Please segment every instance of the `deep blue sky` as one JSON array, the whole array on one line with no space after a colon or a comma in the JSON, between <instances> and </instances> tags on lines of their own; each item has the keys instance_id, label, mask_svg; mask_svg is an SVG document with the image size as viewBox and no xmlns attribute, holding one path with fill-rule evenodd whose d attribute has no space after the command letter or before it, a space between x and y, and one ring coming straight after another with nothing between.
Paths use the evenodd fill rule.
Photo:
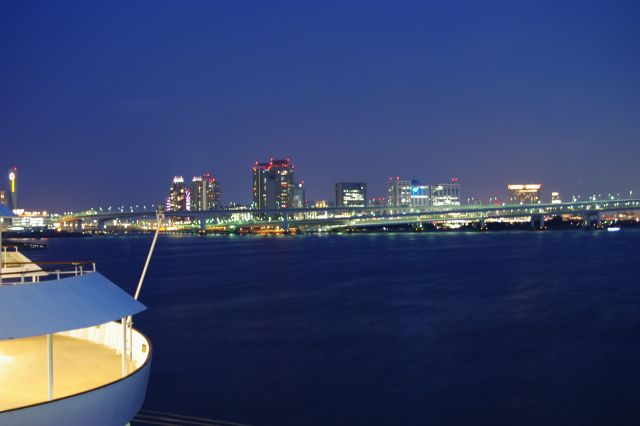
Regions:
<instances>
[{"instance_id":1,"label":"deep blue sky","mask_svg":"<svg viewBox=\"0 0 640 426\"><path fill-rule=\"evenodd\" d=\"M17 165L21 174L20 196L24 208L58 210L162 200L174 174L189 176L211 170L222 183L224 201L250 201L250 164L271 157L291 157L298 177L306 182L308 199L331 198L334 181L368 181L371 195L382 194L390 174L434 183L455 176L462 178L464 196L504 195L506 182L541 181L547 189L570 193L640 191L640 2L549 1L335 2L212 1L40 2L6 0L0 3L0 170Z\"/></svg>"}]
</instances>

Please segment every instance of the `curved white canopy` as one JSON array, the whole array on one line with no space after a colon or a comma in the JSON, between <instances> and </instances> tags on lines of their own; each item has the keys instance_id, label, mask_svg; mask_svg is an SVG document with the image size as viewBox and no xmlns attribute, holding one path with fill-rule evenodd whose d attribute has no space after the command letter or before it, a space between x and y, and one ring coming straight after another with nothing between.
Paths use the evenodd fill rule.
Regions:
<instances>
[{"instance_id":1,"label":"curved white canopy","mask_svg":"<svg viewBox=\"0 0 640 426\"><path fill-rule=\"evenodd\" d=\"M93 326L136 314L147 308L101 274L95 272L80 276L51 281L13 285L0 285L0 340L35 336Z\"/></svg>"}]
</instances>

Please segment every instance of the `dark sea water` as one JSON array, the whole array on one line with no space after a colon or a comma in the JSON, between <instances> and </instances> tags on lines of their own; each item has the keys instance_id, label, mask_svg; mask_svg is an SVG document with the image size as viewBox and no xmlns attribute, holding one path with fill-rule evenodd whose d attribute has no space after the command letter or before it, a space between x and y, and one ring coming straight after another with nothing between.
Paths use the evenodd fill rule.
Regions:
<instances>
[{"instance_id":1,"label":"dark sea water","mask_svg":"<svg viewBox=\"0 0 640 426\"><path fill-rule=\"evenodd\" d=\"M640 425L640 232L622 231L614 234L603 231L550 232L383 234L260 237L254 236L161 237L140 299L150 309L137 316L135 325L151 338L155 351L145 409L260 425ZM98 261L98 270L129 291L133 291L151 241L150 237L100 237L49 240L47 250L27 253L33 259Z\"/></svg>"}]
</instances>

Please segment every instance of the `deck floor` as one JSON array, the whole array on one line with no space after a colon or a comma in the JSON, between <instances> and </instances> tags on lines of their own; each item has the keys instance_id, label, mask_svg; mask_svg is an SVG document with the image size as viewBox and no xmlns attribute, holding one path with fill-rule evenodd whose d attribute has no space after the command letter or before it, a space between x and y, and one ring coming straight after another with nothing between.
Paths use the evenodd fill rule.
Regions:
<instances>
[{"instance_id":1,"label":"deck floor","mask_svg":"<svg viewBox=\"0 0 640 426\"><path fill-rule=\"evenodd\" d=\"M108 347L83 340L54 334L53 338L54 392L54 399L78 393L95 388L121 378L122 372L121 356ZM19 339L0 341L0 411L47 401L48 395L47 354L46 335Z\"/></svg>"}]
</instances>

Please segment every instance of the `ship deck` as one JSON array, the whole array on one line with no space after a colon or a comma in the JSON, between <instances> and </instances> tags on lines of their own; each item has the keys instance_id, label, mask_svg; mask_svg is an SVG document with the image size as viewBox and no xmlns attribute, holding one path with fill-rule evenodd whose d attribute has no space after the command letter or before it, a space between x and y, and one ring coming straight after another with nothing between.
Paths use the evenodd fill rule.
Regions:
<instances>
[{"instance_id":1,"label":"ship deck","mask_svg":"<svg viewBox=\"0 0 640 426\"><path fill-rule=\"evenodd\" d=\"M93 389L122 378L122 357L107 346L76 338L53 334L54 399L61 398ZM0 341L0 411L8 410L48 401L47 351L46 336L33 337ZM133 371L133 366L129 362L128 371Z\"/></svg>"},{"instance_id":2,"label":"ship deck","mask_svg":"<svg viewBox=\"0 0 640 426\"><path fill-rule=\"evenodd\" d=\"M34 263L20 252L16 251L7 251L2 253L3 273L2 278L13 278L20 277L22 273L27 275L27 281L32 281L33 277L46 275L39 266ZM8 275L6 274L15 273L16 274Z\"/></svg>"}]
</instances>

